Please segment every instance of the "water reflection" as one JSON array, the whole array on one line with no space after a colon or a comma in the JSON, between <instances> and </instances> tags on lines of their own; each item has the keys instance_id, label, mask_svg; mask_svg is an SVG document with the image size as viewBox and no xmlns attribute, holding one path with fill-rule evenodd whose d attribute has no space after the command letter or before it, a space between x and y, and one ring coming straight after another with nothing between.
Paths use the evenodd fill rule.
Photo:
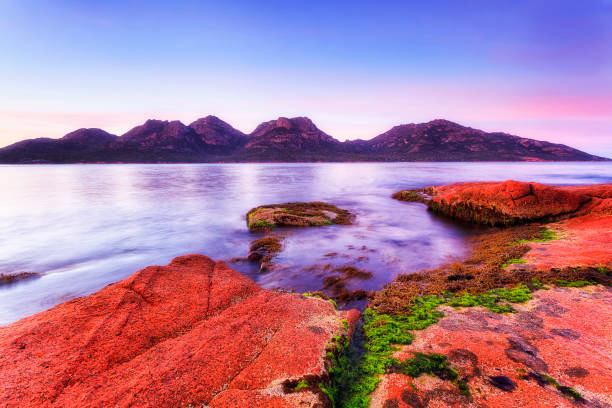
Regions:
<instances>
[{"instance_id":1,"label":"water reflection","mask_svg":"<svg viewBox=\"0 0 612 408\"><path fill-rule=\"evenodd\" d=\"M0 288L0 324L5 324L49 307L61 301L93 292L110 283L125 278L138 269L151 264L167 264L173 257L189 253L203 253L217 260L244 256L252 236L247 232L243 215L251 208L261 204L288 201L328 201L357 213L356 225L296 230L287 238L284 251L277 259L284 267L267 274L259 274L249 265L234 265L267 288L281 288L302 291L319 289L323 280L309 266L353 264L374 273L374 277L366 281L351 281L350 288L378 289L397 274L435 266L453 257L461 257L465 250L465 237L471 232L454 223L431 215L419 204L403 203L389 199L390 194L399 189L461 181L519 179L561 184L578 184L612 182L612 166L607 163L526 163L522 164L400 163L355 163L351 164L241 164L219 165L75 165L53 166L0 166L1 199L0 204L0 271L5 273L36 272L43 274L41 278ZM337 256L324 256L335 251Z\"/></svg>"}]
</instances>

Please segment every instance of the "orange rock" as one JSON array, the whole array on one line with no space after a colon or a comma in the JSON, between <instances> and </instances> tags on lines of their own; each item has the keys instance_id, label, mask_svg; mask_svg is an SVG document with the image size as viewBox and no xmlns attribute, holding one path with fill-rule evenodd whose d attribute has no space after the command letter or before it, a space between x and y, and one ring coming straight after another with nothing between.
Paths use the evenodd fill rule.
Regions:
<instances>
[{"instance_id":1,"label":"orange rock","mask_svg":"<svg viewBox=\"0 0 612 408\"><path fill-rule=\"evenodd\" d=\"M470 221L501 224L532 221L558 221L545 225L558 233L558 239L552 241L528 243L532 250L524 256L528 266L544 269L555 267L582 266L612 266L612 184L563 187L513 181L509 180L501 183L459 183L427 189L433 196L429 205L433 208L454 217Z\"/></svg>"},{"instance_id":2,"label":"orange rock","mask_svg":"<svg viewBox=\"0 0 612 408\"><path fill-rule=\"evenodd\" d=\"M586 203L593 200L586 190L575 190L534 183L528 183L509 180L501 183L458 183L445 186L434 187L430 189L433 194L431 205L433 209L447 214L456 218L488 224L510 224L543 219L560 216L577 212ZM607 189L612 190L612 185L607 185Z\"/></svg>"},{"instance_id":3,"label":"orange rock","mask_svg":"<svg viewBox=\"0 0 612 408\"><path fill-rule=\"evenodd\" d=\"M528 262L523 266L534 266L538 269L548 269L554 267L601 266L612 268L612 216L606 216L593 214L574 218L547 225L548 228L557 232L557 239L546 242L532 242L528 243L531 249L523 258Z\"/></svg>"},{"instance_id":4,"label":"orange rock","mask_svg":"<svg viewBox=\"0 0 612 408\"><path fill-rule=\"evenodd\" d=\"M325 347L334 335L348 334L342 323L347 318L352 328L359 316L357 311L337 312L329 301L266 290L221 263L197 254L176 258L166 267L154 266L143 269L125 280L108 286L95 294L66 302L46 311L0 328L0 402L7 407L180 407L207 405L211 407L275 407L316 406L326 399L313 388L291 393L282 387L287 379L326 378Z\"/></svg>"},{"instance_id":5,"label":"orange rock","mask_svg":"<svg viewBox=\"0 0 612 408\"><path fill-rule=\"evenodd\" d=\"M444 307L445 316L439 323L417 333L412 345L403 347L396 355L400 359L412 356L412 352L439 353L446 355L453 366L467 382L471 393L470 398L460 394L458 388L450 382L427 376L412 379L400 374L386 374L372 397L371 408L394 407L398 408L417 407L562 407L584 406L603 407L612 403L612 289L602 287L577 288L553 288L536 292L532 301L516 306L518 314L498 315L483 308L455 309ZM560 390L537 377L538 374L545 374L555 379L560 385L574 387L584 398L583 404L576 404L572 398L562 394Z\"/></svg>"}]
</instances>

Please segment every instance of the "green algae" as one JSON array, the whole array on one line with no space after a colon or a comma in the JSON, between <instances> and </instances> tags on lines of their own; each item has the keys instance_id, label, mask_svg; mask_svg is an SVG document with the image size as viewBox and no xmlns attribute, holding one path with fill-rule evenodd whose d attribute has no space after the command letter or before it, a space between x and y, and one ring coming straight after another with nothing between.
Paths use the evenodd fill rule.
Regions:
<instances>
[{"instance_id":1,"label":"green algae","mask_svg":"<svg viewBox=\"0 0 612 408\"><path fill-rule=\"evenodd\" d=\"M338 310L338 306L336 301L330 298L325 294L321 292L306 292L301 295L308 297L314 297L329 301L334 307L337 311ZM348 325L348 320L347 323L347 327ZM344 319L343 322L345 321Z\"/></svg>"},{"instance_id":2,"label":"green algae","mask_svg":"<svg viewBox=\"0 0 612 408\"><path fill-rule=\"evenodd\" d=\"M273 228L275 227L275 224L269 222L265 220L261 220L254 223L250 222L248 226L250 230L255 230Z\"/></svg>"},{"instance_id":3,"label":"green algae","mask_svg":"<svg viewBox=\"0 0 612 408\"><path fill-rule=\"evenodd\" d=\"M583 280L573 281L561 280L557 280L553 282L556 286L563 287L570 287L579 288L596 284L596 282L587 281Z\"/></svg>"},{"instance_id":4,"label":"green algae","mask_svg":"<svg viewBox=\"0 0 612 408\"><path fill-rule=\"evenodd\" d=\"M539 236L529 239L519 239L514 241L509 245L517 244L521 244L533 242L547 242L560 239L557 232L549 229L545 227L538 232Z\"/></svg>"},{"instance_id":5,"label":"green algae","mask_svg":"<svg viewBox=\"0 0 612 408\"><path fill-rule=\"evenodd\" d=\"M295 387L294 389L295 391L299 391L306 388L310 387L310 385L306 379L302 379Z\"/></svg>"},{"instance_id":6,"label":"green algae","mask_svg":"<svg viewBox=\"0 0 612 408\"><path fill-rule=\"evenodd\" d=\"M446 305L457 307L466 307L483 306L496 313L509 313L516 312L509 303L521 303L531 299L530 289L524 285L519 285L513 288L499 288L476 295L465 293L458 295L447 293L440 295L427 295L418 297L412 300L405 314L395 315L378 313L374 308L367 308L363 315L364 352L356 362L347 357L348 344L343 344L327 356L333 360L331 371L333 383L325 389L334 407L351 408L364 408L369 405L370 395L376 388L380 380L380 376L391 370L413 377L417 377L423 374L431 374L452 382L458 387L461 394L470 396L468 384L463 380L458 380L458 373L453 369L445 356L437 353L426 354L422 353L414 353L414 357L401 361L392 356L393 352L399 350L398 346L411 344L414 338L413 330L422 330L436 323L445 315L437 309L439 305Z\"/></svg>"},{"instance_id":7,"label":"green algae","mask_svg":"<svg viewBox=\"0 0 612 408\"><path fill-rule=\"evenodd\" d=\"M532 298L530 289L524 285L519 285L511 289L504 288L494 289L475 295L466 292L458 295L452 294L446 294L448 297L446 304L453 307L468 307L483 306L496 313L514 313L515 309L509 303L522 303Z\"/></svg>"},{"instance_id":8,"label":"green algae","mask_svg":"<svg viewBox=\"0 0 612 408\"><path fill-rule=\"evenodd\" d=\"M505 268L512 264L526 264L527 262L526 260L519 258L513 258L509 259L500 265L501 268Z\"/></svg>"},{"instance_id":9,"label":"green algae","mask_svg":"<svg viewBox=\"0 0 612 408\"><path fill-rule=\"evenodd\" d=\"M539 377L558 390L563 394L568 397L572 398L578 401L583 401L583 397L578 391L571 387L562 385L554 378L545 374L539 374Z\"/></svg>"},{"instance_id":10,"label":"green algae","mask_svg":"<svg viewBox=\"0 0 612 408\"><path fill-rule=\"evenodd\" d=\"M404 361L399 361L395 363L394 368L396 371L414 378L418 377L423 374L427 374L434 375L442 379L446 379L452 381L458 379L458 374L456 370L452 369L446 356L438 353L432 353L428 354L416 352L413 358L409 358Z\"/></svg>"}]
</instances>

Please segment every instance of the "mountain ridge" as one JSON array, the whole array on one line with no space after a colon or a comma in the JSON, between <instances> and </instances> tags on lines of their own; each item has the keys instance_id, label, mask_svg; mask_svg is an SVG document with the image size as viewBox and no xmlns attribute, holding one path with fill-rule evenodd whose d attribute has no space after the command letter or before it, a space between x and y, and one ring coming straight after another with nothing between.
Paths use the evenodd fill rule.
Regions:
<instances>
[{"instance_id":1,"label":"mountain ridge","mask_svg":"<svg viewBox=\"0 0 612 408\"><path fill-rule=\"evenodd\" d=\"M96 128L80 128L58 139L43 138L23 140L0 149L0 163L37 163L198 162L258 162L377 161L606 161L610 159L589 154L565 145L525 138L501 132L486 132L443 119L435 119L429 122L398 125L368 140L363 139L340 141L321 130L308 117L280 118L261 123L249 134L243 133L217 117L211 115L197 119L187 126L178 120L168 121L150 119L118 136Z\"/></svg>"}]
</instances>

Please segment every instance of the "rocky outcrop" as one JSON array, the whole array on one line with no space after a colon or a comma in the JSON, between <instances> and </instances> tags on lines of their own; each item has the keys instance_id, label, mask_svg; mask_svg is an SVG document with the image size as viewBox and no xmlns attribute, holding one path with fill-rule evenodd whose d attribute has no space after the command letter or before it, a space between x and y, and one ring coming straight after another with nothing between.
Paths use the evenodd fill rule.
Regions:
<instances>
[{"instance_id":1,"label":"rocky outcrop","mask_svg":"<svg viewBox=\"0 0 612 408\"><path fill-rule=\"evenodd\" d=\"M327 161L336 162L359 161L582 161L609 160L562 145L529 139L497 132L489 133L444 120L436 120L425 123L400 125L370 140L339 141L318 128L308 117L287 118L283 117L261 124L248 136L213 115L196 120L188 126L178 121L149 120L118 138L99 129L81 129L60 139L33 139L17 143L0 149L0 163L54 162L59 163L90 162L308 162ZM94 135L85 137L78 143L67 143L74 133L84 133Z\"/></svg>"},{"instance_id":2,"label":"rocky outcrop","mask_svg":"<svg viewBox=\"0 0 612 408\"><path fill-rule=\"evenodd\" d=\"M108 286L94 294L63 303L49 310L0 328L0 400L5 407L179 407L198 406L221 407L305 407L326 406L329 402L317 384L327 382L328 371L327 348L333 346L335 339L348 335L358 317L358 311L338 312L329 301L300 295L265 290L220 262L198 255L175 258L168 266L149 266L125 280Z\"/></svg>"},{"instance_id":3,"label":"rocky outcrop","mask_svg":"<svg viewBox=\"0 0 612 408\"><path fill-rule=\"evenodd\" d=\"M548 224L547 228L556 233L556 239L548 241L528 243L530 250L524 256L525 263L522 267L534 267L538 269L544 269L583 266L604 267L612 268L612 214L608 215L604 212L600 212L596 210L588 214ZM612 199L606 199L607 203L603 202L594 205L595 209L602 209L612 204Z\"/></svg>"},{"instance_id":4,"label":"rocky outcrop","mask_svg":"<svg viewBox=\"0 0 612 408\"><path fill-rule=\"evenodd\" d=\"M405 201L423 201L434 211L465 221L493 225L509 225L537 221L548 221L562 217L574 217L589 213L612 214L610 203L608 199L612 191L612 184L583 187L562 187L508 180L504 182L491 182L459 183L443 186L430 187L419 190L405 190L394 194L394 198Z\"/></svg>"},{"instance_id":5,"label":"rocky outcrop","mask_svg":"<svg viewBox=\"0 0 612 408\"><path fill-rule=\"evenodd\" d=\"M346 225L351 224L352 216L350 212L339 208L333 205L321 202L294 202L290 203L274 204L260 206L249 210L246 216L248 226L250 231L268 231L274 228L286 226L294 227L319 226L335 224Z\"/></svg>"},{"instance_id":6,"label":"rocky outcrop","mask_svg":"<svg viewBox=\"0 0 612 408\"><path fill-rule=\"evenodd\" d=\"M445 315L437 324L418 332L412 344L401 348L394 355L401 360L412 357L415 352L444 354L467 386L462 393L457 386L441 379L426 375L414 378L395 373L385 374L372 398L370 408L455 407L607 407L612 405L612 341L609 335L612 331L612 289L604 287L581 288L552 288L534 293L534 299L524 304L516 304L517 313L500 315L480 307L457 310L450 307L441 308Z\"/></svg>"},{"instance_id":7,"label":"rocky outcrop","mask_svg":"<svg viewBox=\"0 0 612 408\"><path fill-rule=\"evenodd\" d=\"M533 222L545 222L547 228L555 234L555 239L541 240L527 243L531 249L524 257L522 267L533 266L540 269L558 268L580 266L606 266L612 264L612 252L609 247L612 240L612 184L561 187L533 183L519 182L510 180L499 183L460 183L443 186L430 187L419 190L405 190L394 194L394 198L405 201L424 202L434 211L466 221L494 225L504 225Z\"/></svg>"}]
</instances>

